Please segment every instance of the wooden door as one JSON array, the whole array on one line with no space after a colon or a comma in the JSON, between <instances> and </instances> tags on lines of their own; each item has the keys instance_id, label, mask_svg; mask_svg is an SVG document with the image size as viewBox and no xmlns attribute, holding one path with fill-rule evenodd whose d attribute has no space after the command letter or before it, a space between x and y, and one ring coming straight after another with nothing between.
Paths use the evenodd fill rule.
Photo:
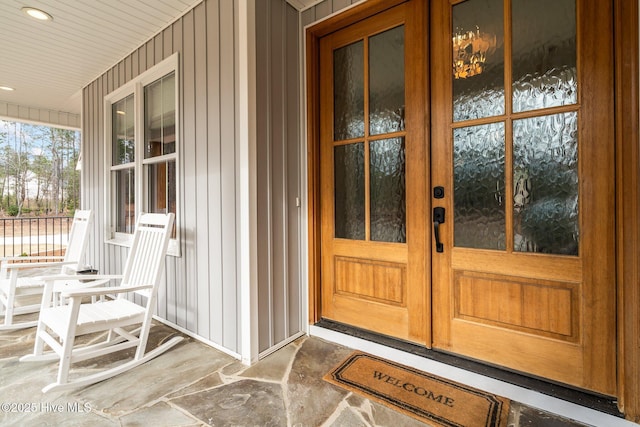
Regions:
<instances>
[{"instance_id":1,"label":"wooden door","mask_svg":"<svg viewBox=\"0 0 640 427\"><path fill-rule=\"evenodd\" d=\"M433 251L433 347L612 396L616 391L614 220L614 142L611 2L572 0L469 0L432 2L432 94L433 127L432 171L433 185L441 187L442 198L433 198L433 207L444 208L444 222L437 221L442 252Z\"/></svg>"},{"instance_id":2,"label":"wooden door","mask_svg":"<svg viewBox=\"0 0 640 427\"><path fill-rule=\"evenodd\" d=\"M320 41L320 143L321 271L322 317L403 339L425 343L429 341L428 261L425 252L428 242L426 234L426 142L425 138L426 60L426 15L424 2L409 1L323 37Z\"/></svg>"}]
</instances>

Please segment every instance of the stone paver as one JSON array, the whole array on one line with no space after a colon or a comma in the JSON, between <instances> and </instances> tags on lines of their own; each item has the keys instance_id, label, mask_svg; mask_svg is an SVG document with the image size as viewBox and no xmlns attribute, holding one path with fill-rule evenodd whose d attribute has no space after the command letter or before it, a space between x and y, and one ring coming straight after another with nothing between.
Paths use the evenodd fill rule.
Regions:
<instances>
[{"instance_id":1,"label":"stone paver","mask_svg":"<svg viewBox=\"0 0 640 427\"><path fill-rule=\"evenodd\" d=\"M251 367L246 367L231 357L189 337L168 352L127 373L88 387L66 392L42 394L41 388L55 379L57 363L20 363L17 358L31 351L35 328L21 331L0 333L0 395L3 403L14 403L16 411L6 410L0 411L0 425L5 426L186 426L209 426L357 427L416 427L424 424L392 409L324 381L323 376L351 353L350 349L315 338L303 337L275 352ZM515 403L511 405L508 427L576 427L580 424ZM72 370L73 375L81 375L116 363L131 356L129 351L103 358L83 362ZM151 329L149 346L153 347L177 333L173 328L158 324Z\"/></svg>"}]
</instances>

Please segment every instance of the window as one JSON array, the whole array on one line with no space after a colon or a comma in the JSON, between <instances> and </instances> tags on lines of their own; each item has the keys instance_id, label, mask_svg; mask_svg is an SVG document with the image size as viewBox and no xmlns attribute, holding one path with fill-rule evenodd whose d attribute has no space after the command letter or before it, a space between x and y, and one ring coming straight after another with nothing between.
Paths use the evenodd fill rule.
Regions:
<instances>
[{"instance_id":1,"label":"window","mask_svg":"<svg viewBox=\"0 0 640 427\"><path fill-rule=\"evenodd\" d=\"M137 216L142 212L171 213L177 214L177 161L178 157L177 120L177 53L105 97L106 140L107 178L106 204L109 213L106 242L126 246L131 242ZM175 224L168 254L178 255L179 228Z\"/></svg>"}]
</instances>

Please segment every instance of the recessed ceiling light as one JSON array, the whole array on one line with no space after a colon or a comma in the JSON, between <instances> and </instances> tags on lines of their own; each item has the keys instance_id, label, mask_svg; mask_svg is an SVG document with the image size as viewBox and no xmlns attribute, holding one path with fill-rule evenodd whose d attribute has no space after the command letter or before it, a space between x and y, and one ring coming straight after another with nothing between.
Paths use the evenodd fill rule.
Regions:
<instances>
[{"instance_id":1,"label":"recessed ceiling light","mask_svg":"<svg viewBox=\"0 0 640 427\"><path fill-rule=\"evenodd\" d=\"M6 86L0 86L0 90L9 91L14 91L14 88Z\"/></svg>"},{"instance_id":2,"label":"recessed ceiling light","mask_svg":"<svg viewBox=\"0 0 640 427\"><path fill-rule=\"evenodd\" d=\"M26 14L31 17L38 20L47 21L52 21L53 17L49 14L39 9L31 7L23 7L21 10Z\"/></svg>"}]
</instances>

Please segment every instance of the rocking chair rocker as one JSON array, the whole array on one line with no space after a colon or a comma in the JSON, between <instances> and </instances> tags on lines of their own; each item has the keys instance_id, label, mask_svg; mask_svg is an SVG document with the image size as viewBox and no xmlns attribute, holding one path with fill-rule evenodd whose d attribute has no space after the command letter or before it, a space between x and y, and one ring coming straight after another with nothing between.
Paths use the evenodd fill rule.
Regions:
<instances>
[{"instance_id":1,"label":"rocking chair rocker","mask_svg":"<svg viewBox=\"0 0 640 427\"><path fill-rule=\"evenodd\" d=\"M20 362L32 361L59 360L57 381L43 388L43 392L65 390L88 385L105 380L142 364L168 350L183 339L178 335L151 351L145 353L152 317L156 304L157 289L164 270L165 258L175 215L171 214L142 214L137 222L132 245L128 256L123 275L92 275L91 280L120 279L120 286L101 286L82 289L61 290L61 297L70 304L50 307L49 302L55 295L53 282L61 277L44 278L45 287L33 354L21 357ZM69 371L72 363L94 358L137 346L134 358L112 368L87 376L69 381ZM80 335L108 331L105 341L96 344L74 347L75 338ZM146 304L141 306L126 298L127 293L134 293L146 297ZM115 299L88 303L89 297L117 295ZM53 351L43 351L46 343ZM138 329L125 328L139 325Z\"/></svg>"},{"instance_id":2,"label":"rocking chair rocker","mask_svg":"<svg viewBox=\"0 0 640 427\"><path fill-rule=\"evenodd\" d=\"M41 309L40 298L45 284L33 275L34 270L44 274L49 270L59 267L61 275L71 275L79 268L79 264L83 259L93 217L91 210L79 210L75 213L69 236L69 240L64 256L15 256L0 258L0 269L2 278L0 278L0 315L4 315L4 323L0 325L0 331L7 330L16 330L37 326L37 320L15 322L13 316L17 315L37 312Z\"/></svg>"}]
</instances>

